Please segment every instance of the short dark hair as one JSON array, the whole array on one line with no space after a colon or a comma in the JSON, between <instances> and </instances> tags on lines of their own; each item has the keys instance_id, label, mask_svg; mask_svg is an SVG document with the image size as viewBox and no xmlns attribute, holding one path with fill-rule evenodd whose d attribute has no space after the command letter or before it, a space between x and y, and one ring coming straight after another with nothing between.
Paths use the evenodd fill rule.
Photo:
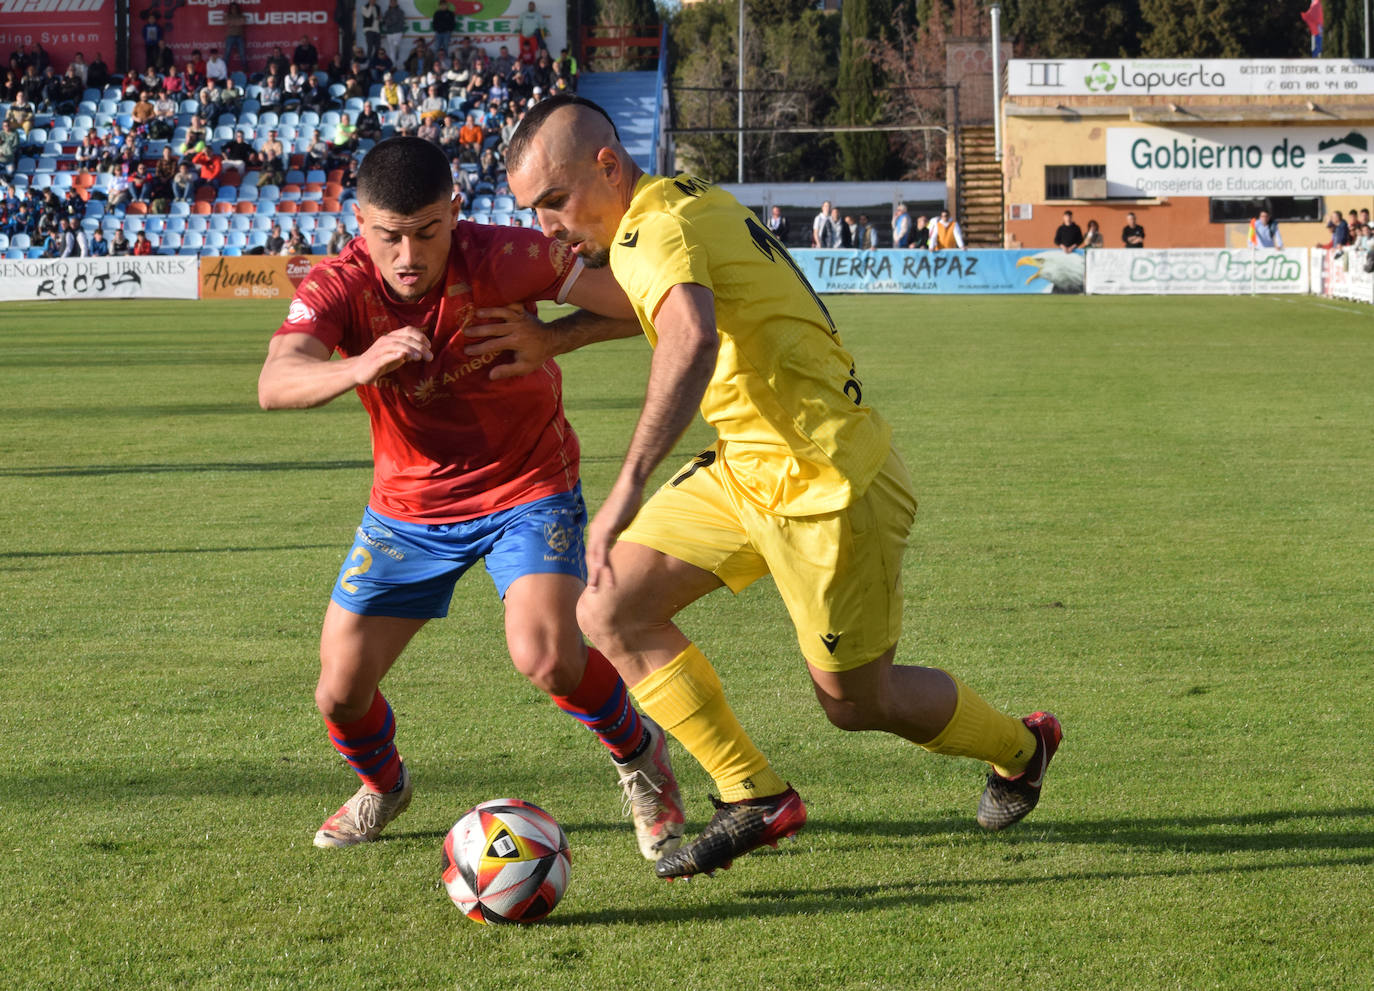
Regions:
<instances>
[{"instance_id":1,"label":"short dark hair","mask_svg":"<svg viewBox=\"0 0 1374 991\"><path fill-rule=\"evenodd\" d=\"M541 101L527 111L508 144L505 157L508 169L516 168L528 151L529 143L551 115L563 107L576 106L589 108L604 117L611 124L615 139L620 140L614 122L604 108L592 101L572 94L557 94Z\"/></svg>"},{"instance_id":2,"label":"short dark hair","mask_svg":"<svg viewBox=\"0 0 1374 991\"><path fill-rule=\"evenodd\" d=\"M442 198L451 200L453 188L451 168L447 158L438 146L424 139L408 136L397 136L383 140L366 153L358 170L357 196L364 204L402 215L414 214Z\"/></svg>"}]
</instances>

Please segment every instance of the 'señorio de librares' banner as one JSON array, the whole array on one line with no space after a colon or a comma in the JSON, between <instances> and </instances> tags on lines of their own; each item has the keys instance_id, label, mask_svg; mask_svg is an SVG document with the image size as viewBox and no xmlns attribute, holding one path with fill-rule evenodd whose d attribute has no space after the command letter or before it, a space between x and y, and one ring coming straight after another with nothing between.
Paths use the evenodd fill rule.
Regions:
<instances>
[{"instance_id":1,"label":"'se\u00f1orio de librares' banner","mask_svg":"<svg viewBox=\"0 0 1374 991\"><path fill-rule=\"evenodd\" d=\"M141 298L197 299L199 284L199 259L193 256L146 256L142 257L45 259L0 261L0 301Z\"/></svg>"},{"instance_id":2,"label":"'se\u00f1orio de librares' banner","mask_svg":"<svg viewBox=\"0 0 1374 991\"><path fill-rule=\"evenodd\" d=\"M791 253L815 290L821 293L918 293L941 294L969 293L1018 294L1081 293L1084 287L1084 255L1080 252L1068 254L1056 248L1032 251L1017 250L926 251L922 250L795 250Z\"/></svg>"}]
</instances>

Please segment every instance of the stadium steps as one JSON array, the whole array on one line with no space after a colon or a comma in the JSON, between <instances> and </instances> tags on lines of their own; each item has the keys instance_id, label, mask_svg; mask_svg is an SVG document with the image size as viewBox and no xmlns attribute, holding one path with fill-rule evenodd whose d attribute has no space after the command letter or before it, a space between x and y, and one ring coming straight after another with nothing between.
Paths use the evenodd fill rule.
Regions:
<instances>
[{"instance_id":1,"label":"stadium steps","mask_svg":"<svg viewBox=\"0 0 1374 991\"><path fill-rule=\"evenodd\" d=\"M1004 183L1001 163L997 161L995 151L995 134L993 126L966 126L960 130L958 138L958 217L968 247L1001 248L1004 244Z\"/></svg>"},{"instance_id":2,"label":"stadium steps","mask_svg":"<svg viewBox=\"0 0 1374 991\"><path fill-rule=\"evenodd\" d=\"M623 71L619 72L586 72L581 74L578 81L578 95L591 100L606 109L616 126L623 144L639 166L650 174L655 172L655 151L653 144L658 73L649 71Z\"/></svg>"}]
</instances>

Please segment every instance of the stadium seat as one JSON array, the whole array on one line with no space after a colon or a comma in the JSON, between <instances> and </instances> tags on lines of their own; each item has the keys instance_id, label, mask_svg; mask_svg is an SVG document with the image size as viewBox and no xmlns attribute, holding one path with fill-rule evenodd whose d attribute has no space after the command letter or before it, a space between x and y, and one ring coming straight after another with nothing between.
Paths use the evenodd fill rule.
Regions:
<instances>
[{"instance_id":1,"label":"stadium seat","mask_svg":"<svg viewBox=\"0 0 1374 991\"><path fill-rule=\"evenodd\" d=\"M145 229L146 221L146 217L135 215L125 217L123 223L124 230L129 234L137 234Z\"/></svg>"},{"instance_id":2,"label":"stadium seat","mask_svg":"<svg viewBox=\"0 0 1374 991\"><path fill-rule=\"evenodd\" d=\"M42 257L44 250L41 246L33 246L28 248L25 257L30 260L36 260Z\"/></svg>"},{"instance_id":3,"label":"stadium seat","mask_svg":"<svg viewBox=\"0 0 1374 991\"><path fill-rule=\"evenodd\" d=\"M255 230L248 235L247 245L248 249L264 247L268 236L268 231L263 230L261 231Z\"/></svg>"},{"instance_id":4,"label":"stadium seat","mask_svg":"<svg viewBox=\"0 0 1374 991\"><path fill-rule=\"evenodd\" d=\"M182 236L181 245L183 250L189 249L198 250L204 246L204 236L198 232L193 231L189 231Z\"/></svg>"},{"instance_id":5,"label":"stadium seat","mask_svg":"<svg viewBox=\"0 0 1374 991\"><path fill-rule=\"evenodd\" d=\"M126 216L146 215L149 211L149 206L145 201L133 200L126 205Z\"/></svg>"},{"instance_id":6,"label":"stadium seat","mask_svg":"<svg viewBox=\"0 0 1374 991\"><path fill-rule=\"evenodd\" d=\"M473 213L488 213L493 207L494 198L489 195L478 195L473 197L471 205L471 209Z\"/></svg>"},{"instance_id":7,"label":"stadium seat","mask_svg":"<svg viewBox=\"0 0 1374 991\"><path fill-rule=\"evenodd\" d=\"M181 247L183 239L182 233L169 231L163 234L161 240L161 246L175 251Z\"/></svg>"},{"instance_id":8,"label":"stadium seat","mask_svg":"<svg viewBox=\"0 0 1374 991\"><path fill-rule=\"evenodd\" d=\"M198 200L191 205L191 210L193 215L204 216L210 215L213 211L210 203L202 200Z\"/></svg>"},{"instance_id":9,"label":"stadium seat","mask_svg":"<svg viewBox=\"0 0 1374 991\"><path fill-rule=\"evenodd\" d=\"M259 202L266 201L275 201L280 199L281 195L281 188L275 185L270 184L258 188L258 194Z\"/></svg>"},{"instance_id":10,"label":"stadium seat","mask_svg":"<svg viewBox=\"0 0 1374 991\"><path fill-rule=\"evenodd\" d=\"M226 187L238 187L241 183L242 179L238 169L230 168L224 170L221 175L219 181L221 188Z\"/></svg>"},{"instance_id":11,"label":"stadium seat","mask_svg":"<svg viewBox=\"0 0 1374 991\"><path fill-rule=\"evenodd\" d=\"M11 247L4 252L4 258L7 260L22 260L26 257L26 253L24 249L15 248Z\"/></svg>"},{"instance_id":12,"label":"stadium seat","mask_svg":"<svg viewBox=\"0 0 1374 991\"><path fill-rule=\"evenodd\" d=\"M212 140L216 142L223 142L232 140L234 136L234 131L232 126L223 123L222 125L216 126L213 133Z\"/></svg>"},{"instance_id":13,"label":"stadium seat","mask_svg":"<svg viewBox=\"0 0 1374 991\"><path fill-rule=\"evenodd\" d=\"M234 247L245 247L247 244L247 232L239 230L232 230L226 236L226 245Z\"/></svg>"},{"instance_id":14,"label":"stadium seat","mask_svg":"<svg viewBox=\"0 0 1374 991\"><path fill-rule=\"evenodd\" d=\"M9 235L2 232L0 232L0 251L5 251L9 249L10 245Z\"/></svg>"},{"instance_id":15,"label":"stadium seat","mask_svg":"<svg viewBox=\"0 0 1374 991\"><path fill-rule=\"evenodd\" d=\"M228 202L232 203L237 202L238 196L238 187L221 185L218 189L214 191L214 200L222 202Z\"/></svg>"},{"instance_id":16,"label":"stadium seat","mask_svg":"<svg viewBox=\"0 0 1374 991\"><path fill-rule=\"evenodd\" d=\"M183 100L180 104L180 112L187 114L195 114L198 110L198 102L195 100Z\"/></svg>"},{"instance_id":17,"label":"stadium seat","mask_svg":"<svg viewBox=\"0 0 1374 991\"><path fill-rule=\"evenodd\" d=\"M165 222L165 231L169 233L175 233L179 234L184 233L187 229L187 218L178 216L170 216Z\"/></svg>"},{"instance_id":18,"label":"stadium seat","mask_svg":"<svg viewBox=\"0 0 1374 991\"><path fill-rule=\"evenodd\" d=\"M276 212L276 201L260 201L257 205L256 214L269 217L273 216Z\"/></svg>"},{"instance_id":19,"label":"stadium seat","mask_svg":"<svg viewBox=\"0 0 1374 991\"><path fill-rule=\"evenodd\" d=\"M184 217L189 215L191 211L191 204L182 200L172 201L169 212L170 216L177 216Z\"/></svg>"},{"instance_id":20,"label":"stadium seat","mask_svg":"<svg viewBox=\"0 0 1374 991\"><path fill-rule=\"evenodd\" d=\"M281 214L297 214L299 204L293 201L283 201L277 204L277 212Z\"/></svg>"},{"instance_id":21,"label":"stadium seat","mask_svg":"<svg viewBox=\"0 0 1374 991\"><path fill-rule=\"evenodd\" d=\"M511 214L507 212L493 212L490 217L490 221L493 225L504 226L510 226Z\"/></svg>"},{"instance_id":22,"label":"stadium seat","mask_svg":"<svg viewBox=\"0 0 1374 991\"><path fill-rule=\"evenodd\" d=\"M255 213L257 205L255 201L249 200L240 200L235 206L235 213L239 215L246 215Z\"/></svg>"},{"instance_id":23,"label":"stadium seat","mask_svg":"<svg viewBox=\"0 0 1374 991\"><path fill-rule=\"evenodd\" d=\"M279 114L279 124L282 126L296 127L300 125L300 118L299 114L293 111L287 111Z\"/></svg>"},{"instance_id":24,"label":"stadium seat","mask_svg":"<svg viewBox=\"0 0 1374 991\"><path fill-rule=\"evenodd\" d=\"M307 180L303 170L293 168L287 171L285 175L285 183L290 185L302 186Z\"/></svg>"},{"instance_id":25,"label":"stadium seat","mask_svg":"<svg viewBox=\"0 0 1374 991\"><path fill-rule=\"evenodd\" d=\"M509 213L514 211L516 208L514 197L507 195L498 195L493 198L492 210Z\"/></svg>"},{"instance_id":26,"label":"stadium seat","mask_svg":"<svg viewBox=\"0 0 1374 991\"><path fill-rule=\"evenodd\" d=\"M70 188L74 185L72 173L67 172L57 172L53 174L51 184L54 189L64 190Z\"/></svg>"},{"instance_id":27,"label":"stadium seat","mask_svg":"<svg viewBox=\"0 0 1374 991\"><path fill-rule=\"evenodd\" d=\"M308 200L303 200L298 205L298 209L300 213L318 213L322 207L318 201Z\"/></svg>"},{"instance_id":28,"label":"stadium seat","mask_svg":"<svg viewBox=\"0 0 1374 991\"><path fill-rule=\"evenodd\" d=\"M166 220L160 216L149 216L145 224L145 230L151 234L161 234L165 229Z\"/></svg>"},{"instance_id":29,"label":"stadium seat","mask_svg":"<svg viewBox=\"0 0 1374 991\"><path fill-rule=\"evenodd\" d=\"M220 255L227 257L238 257L242 255L242 250L240 246L235 246L231 245L220 249Z\"/></svg>"},{"instance_id":30,"label":"stadium seat","mask_svg":"<svg viewBox=\"0 0 1374 991\"><path fill-rule=\"evenodd\" d=\"M260 113L257 126L259 132L264 134L268 130L277 128L279 124L279 117L277 113L272 111L269 111Z\"/></svg>"},{"instance_id":31,"label":"stadium seat","mask_svg":"<svg viewBox=\"0 0 1374 991\"><path fill-rule=\"evenodd\" d=\"M204 237L204 247L208 248L219 249L225 247L227 243L227 238L225 233L220 231L209 231Z\"/></svg>"},{"instance_id":32,"label":"stadium seat","mask_svg":"<svg viewBox=\"0 0 1374 991\"><path fill-rule=\"evenodd\" d=\"M193 215L186 219L186 231L190 232L203 233L208 230L209 216Z\"/></svg>"},{"instance_id":33,"label":"stadium seat","mask_svg":"<svg viewBox=\"0 0 1374 991\"><path fill-rule=\"evenodd\" d=\"M302 213L295 219L295 226L304 232L313 232L318 226L317 216Z\"/></svg>"},{"instance_id":34,"label":"stadium seat","mask_svg":"<svg viewBox=\"0 0 1374 991\"><path fill-rule=\"evenodd\" d=\"M303 181L308 184L314 184L322 186L329 181L327 174L324 170L318 169L307 170Z\"/></svg>"},{"instance_id":35,"label":"stadium seat","mask_svg":"<svg viewBox=\"0 0 1374 991\"><path fill-rule=\"evenodd\" d=\"M208 220L207 230L212 231L227 232L230 228L230 217L223 215L213 215Z\"/></svg>"},{"instance_id":36,"label":"stadium seat","mask_svg":"<svg viewBox=\"0 0 1374 991\"><path fill-rule=\"evenodd\" d=\"M238 187L238 202L256 202L259 198L259 191L256 185L245 184Z\"/></svg>"},{"instance_id":37,"label":"stadium seat","mask_svg":"<svg viewBox=\"0 0 1374 991\"><path fill-rule=\"evenodd\" d=\"M300 186L290 183L281 187L279 199L283 201L289 200L298 202L302 197L302 190Z\"/></svg>"},{"instance_id":38,"label":"stadium seat","mask_svg":"<svg viewBox=\"0 0 1374 991\"><path fill-rule=\"evenodd\" d=\"M218 215L235 213L236 208L236 203L226 200L218 200L213 203L212 213Z\"/></svg>"},{"instance_id":39,"label":"stadium seat","mask_svg":"<svg viewBox=\"0 0 1374 991\"><path fill-rule=\"evenodd\" d=\"M321 201L321 211L328 213L340 213L342 208L338 199L326 198Z\"/></svg>"}]
</instances>

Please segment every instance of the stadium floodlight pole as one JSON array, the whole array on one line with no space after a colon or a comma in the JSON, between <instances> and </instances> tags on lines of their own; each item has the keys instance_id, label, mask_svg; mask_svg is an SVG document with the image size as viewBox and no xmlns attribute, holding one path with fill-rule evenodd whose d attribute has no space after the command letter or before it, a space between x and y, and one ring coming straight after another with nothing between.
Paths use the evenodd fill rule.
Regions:
<instances>
[{"instance_id":1,"label":"stadium floodlight pole","mask_svg":"<svg viewBox=\"0 0 1374 991\"><path fill-rule=\"evenodd\" d=\"M744 183L744 109L743 105L744 95L744 27L745 11L744 0L739 0L738 22L738 42L737 105L737 125L739 129L737 136L737 183Z\"/></svg>"},{"instance_id":2,"label":"stadium floodlight pole","mask_svg":"<svg viewBox=\"0 0 1374 991\"><path fill-rule=\"evenodd\" d=\"M993 88L994 140L995 161L1002 162L1002 139L1001 91L1002 83L1000 61L1000 27L1001 7L999 3L994 3L990 6L992 55Z\"/></svg>"},{"instance_id":3,"label":"stadium floodlight pole","mask_svg":"<svg viewBox=\"0 0 1374 991\"><path fill-rule=\"evenodd\" d=\"M1364 58L1368 60L1371 56L1370 37L1370 0L1364 0Z\"/></svg>"}]
</instances>

